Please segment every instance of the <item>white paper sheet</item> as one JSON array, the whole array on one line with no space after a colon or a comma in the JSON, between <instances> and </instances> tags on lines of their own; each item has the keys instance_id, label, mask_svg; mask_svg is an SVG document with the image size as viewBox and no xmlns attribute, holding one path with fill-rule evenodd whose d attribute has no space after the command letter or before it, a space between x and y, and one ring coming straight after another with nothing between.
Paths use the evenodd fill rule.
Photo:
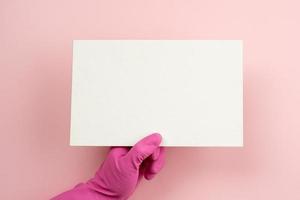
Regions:
<instances>
[{"instance_id":1,"label":"white paper sheet","mask_svg":"<svg viewBox=\"0 0 300 200\"><path fill-rule=\"evenodd\" d=\"M234 40L85 40L76 40L73 45L72 100L71 123L71 133L70 144L82 146L131 146L139 139L152 132L162 133L164 146L243 146L243 88L242 55L242 41Z\"/></svg>"}]
</instances>

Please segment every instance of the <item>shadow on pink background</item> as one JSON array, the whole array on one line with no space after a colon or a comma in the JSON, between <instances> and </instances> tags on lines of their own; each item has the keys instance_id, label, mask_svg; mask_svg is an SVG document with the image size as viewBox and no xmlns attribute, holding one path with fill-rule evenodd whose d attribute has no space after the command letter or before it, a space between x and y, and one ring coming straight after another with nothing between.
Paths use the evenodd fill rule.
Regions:
<instances>
[{"instance_id":1,"label":"shadow on pink background","mask_svg":"<svg viewBox=\"0 0 300 200\"><path fill-rule=\"evenodd\" d=\"M69 0L41 1L1 0L0 5L0 128L1 133L0 152L1 159L0 172L0 199L23 199L30 200L47 199L91 177L104 158L107 148L92 147L69 147L70 100L72 53L72 40L78 39L244 39L244 131L245 148L168 148L166 166L156 179L150 182L144 181L131 199L135 200L166 199L178 200L187 199L300 199L300 127L300 24L299 1L293 0L266 1L214 0L153 0L105 1L101 0L73 1Z\"/></svg>"}]
</instances>

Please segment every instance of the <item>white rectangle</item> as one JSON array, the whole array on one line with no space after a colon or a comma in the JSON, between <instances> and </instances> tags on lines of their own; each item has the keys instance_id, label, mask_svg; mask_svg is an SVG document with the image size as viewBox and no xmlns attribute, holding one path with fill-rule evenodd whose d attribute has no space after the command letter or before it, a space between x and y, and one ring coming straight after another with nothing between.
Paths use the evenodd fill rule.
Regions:
<instances>
[{"instance_id":1,"label":"white rectangle","mask_svg":"<svg viewBox=\"0 0 300 200\"><path fill-rule=\"evenodd\" d=\"M162 133L164 146L243 146L243 85L242 62L242 41L234 40L79 40L74 41L73 54L72 91L71 137L70 141L71 145L90 146L131 146L139 139L153 132Z\"/></svg>"}]
</instances>

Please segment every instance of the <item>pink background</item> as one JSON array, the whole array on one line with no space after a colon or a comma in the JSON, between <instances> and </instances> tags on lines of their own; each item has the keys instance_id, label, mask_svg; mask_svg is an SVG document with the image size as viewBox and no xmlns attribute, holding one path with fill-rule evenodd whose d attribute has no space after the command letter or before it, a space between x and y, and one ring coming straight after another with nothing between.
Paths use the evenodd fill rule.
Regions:
<instances>
[{"instance_id":1,"label":"pink background","mask_svg":"<svg viewBox=\"0 0 300 200\"><path fill-rule=\"evenodd\" d=\"M164 169L154 181L143 182L134 195L132 200L169 199L175 200L190 199L300 199L300 114L300 23L299 0L253 0L249 1L233 0L121 0L87 0L83 1L67 0L40 1L36 0L1 0L0 5L0 126L1 133L0 148L1 163L0 168L0 199L24 199L29 200L46 199L90 178L104 158L107 148L69 147L70 94L71 80L72 39L244 39L244 96L245 148L167 148L167 162Z\"/></svg>"}]
</instances>

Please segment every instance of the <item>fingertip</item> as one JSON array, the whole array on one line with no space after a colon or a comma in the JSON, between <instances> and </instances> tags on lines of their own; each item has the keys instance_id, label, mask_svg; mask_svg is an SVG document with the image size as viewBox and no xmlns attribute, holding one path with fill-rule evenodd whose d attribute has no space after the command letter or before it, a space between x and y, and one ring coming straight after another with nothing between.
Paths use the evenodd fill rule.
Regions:
<instances>
[{"instance_id":1,"label":"fingertip","mask_svg":"<svg viewBox=\"0 0 300 200\"><path fill-rule=\"evenodd\" d=\"M154 178L155 176L155 174L144 174L144 176L146 180L150 180Z\"/></svg>"},{"instance_id":2,"label":"fingertip","mask_svg":"<svg viewBox=\"0 0 300 200\"><path fill-rule=\"evenodd\" d=\"M162 138L162 135L161 134L157 132L153 132L153 133L149 135L155 135L161 138Z\"/></svg>"},{"instance_id":3,"label":"fingertip","mask_svg":"<svg viewBox=\"0 0 300 200\"><path fill-rule=\"evenodd\" d=\"M159 145L161 143L162 139L162 135L159 133L155 132L151 134L147 137L146 138L150 140L155 144Z\"/></svg>"},{"instance_id":4,"label":"fingertip","mask_svg":"<svg viewBox=\"0 0 300 200\"><path fill-rule=\"evenodd\" d=\"M156 175L161 171L164 165L164 161L162 160L158 161L155 161L151 164L153 165L147 166L149 167L145 170L144 175L145 179L150 180L154 178L155 176Z\"/></svg>"}]
</instances>

